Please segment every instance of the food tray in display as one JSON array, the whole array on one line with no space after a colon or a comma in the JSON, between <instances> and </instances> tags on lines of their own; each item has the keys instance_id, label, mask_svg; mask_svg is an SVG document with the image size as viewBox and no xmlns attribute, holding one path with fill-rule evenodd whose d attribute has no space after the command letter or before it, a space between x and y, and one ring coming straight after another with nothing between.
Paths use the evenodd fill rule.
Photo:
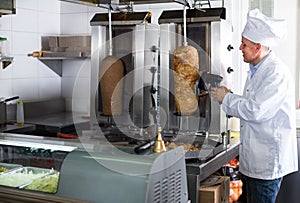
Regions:
<instances>
[{"instance_id":1,"label":"food tray in display","mask_svg":"<svg viewBox=\"0 0 300 203\"><path fill-rule=\"evenodd\" d=\"M7 169L4 171L0 170L0 175L6 173L8 173L16 169L22 168L22 165L16 164L0 163L0 169Z\"/></svg>"},{"instance_id":2,"label":"food tray in display","mask_svg":"<svg viewBox=\"0 0 300 203\"><path fill-rule=\"evenodd\" d=\"M55 172L40 178L38 178L34 180L29 184L24 185L19 187L21 189L37 191L48 193L52 193L53 194L57 192L58 186L59 176L59 172L57 171Z\"/></svg>"},{"instance_id":3,"label":"food tray in display","mask_svg":"<svg viewBox=\"0 0 300 203\"><path fill-rule=\"evenodd\" d=\"M207 139L205 142L201 143L194 142L194 143L196 146L200 146L201 150L189 151L188 150L185 154L185 158L186 160L191 159L202 161L206 161L219 153L224 150L224 147L222 143L214 141L214 140Z\"/></svg>"},{"instance_id":4,"label":"food tray in display","mask_svg":"<svg viewBox=\"0 0 300 203\"><path fill-rule=\"evenodd\" d=\"M21 167L23 168L16 169L8 173L3 173L0 177L0 185L5 186L19 188L19 187L23 187L29 184L34 180L54 173L57 171L50 169L45 169L33 167Z\"/></svg>"}]
</instances>

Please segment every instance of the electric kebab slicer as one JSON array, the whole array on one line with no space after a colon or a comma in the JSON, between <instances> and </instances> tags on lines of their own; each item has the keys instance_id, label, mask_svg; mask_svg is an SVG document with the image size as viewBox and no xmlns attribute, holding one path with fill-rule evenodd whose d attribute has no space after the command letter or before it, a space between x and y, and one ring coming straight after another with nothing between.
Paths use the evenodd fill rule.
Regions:
<instances>
[{"instance_id":1,"label":"electric kebab slicer","mask_svg":"<svg viewBox=\"0 0 300 203\"><path fill-rule=\"evenodd\" d=\"M201 76L201 77L207 86L208 90L209 88L210 87L219 87L221 82L223 79L223 77L219 75L206 72L203 72Z\"/></svg>"}]
</instances>

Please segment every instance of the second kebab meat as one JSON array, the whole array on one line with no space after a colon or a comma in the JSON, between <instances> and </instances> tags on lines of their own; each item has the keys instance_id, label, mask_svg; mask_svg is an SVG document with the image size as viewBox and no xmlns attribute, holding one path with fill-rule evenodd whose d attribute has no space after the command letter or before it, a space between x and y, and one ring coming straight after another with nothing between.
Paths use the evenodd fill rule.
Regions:
<instances>
[{"instance_id":1,"label":"second kebab meat","mask_svg":"<svg viewBox=\"0 0 300 203\"><path fill-rule=\"evenodd\" d=\"M199 71L199 59L197 49L191 46L182 46L174 50L173 56L173 70L175 71L174 75L175 89L175 97L176 107L179 112L181 116L187 116L193 114L197 110L198 106L198 98L194 92L194 88L196 81L200 74Z\"/></svg>"}]
</instances>

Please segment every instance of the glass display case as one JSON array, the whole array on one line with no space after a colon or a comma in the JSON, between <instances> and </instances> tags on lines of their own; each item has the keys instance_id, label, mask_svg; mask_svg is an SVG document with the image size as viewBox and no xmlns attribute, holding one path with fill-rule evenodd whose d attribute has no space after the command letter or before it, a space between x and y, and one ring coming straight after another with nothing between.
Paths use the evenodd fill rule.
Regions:
<instances>
[{"instance_id":1,"label":"glass display case","mask_svg":"<svg viewBox=\"0 0 300 203\"><path fill-rule=\"evenodd\" d=\"M15 202L113 202L158 202L172 199L176 202L188 202L186 173L185 164L185 156L183 147L176 148L163 153L155 153L140 155L135 154L132 147L126 146L114 146L107 142L100 140L89 140L87 139L69 140L57 138L49 138L29 135L0 133L0 197Z\"/></svg>"}]
</instances>

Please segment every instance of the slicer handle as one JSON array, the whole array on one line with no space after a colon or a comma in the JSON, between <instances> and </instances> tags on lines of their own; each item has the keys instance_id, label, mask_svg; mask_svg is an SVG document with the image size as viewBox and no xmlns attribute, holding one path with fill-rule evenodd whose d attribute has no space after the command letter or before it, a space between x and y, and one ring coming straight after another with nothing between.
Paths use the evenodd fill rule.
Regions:
<instances>
[{"instance_id":1,"label":"slicer handle","mask_svg":"<svg viewBox=\"0 0 300 203\"><path fill-rule=\"evenodd\" d=\"M135 153L139 154L145 151L146 150L151 148L151 145L152 147L155 143L155 140L149 140L151 141L146 141L148 142L144 143L141 145L134 148Z\"/></svg>"}]
</instances>

